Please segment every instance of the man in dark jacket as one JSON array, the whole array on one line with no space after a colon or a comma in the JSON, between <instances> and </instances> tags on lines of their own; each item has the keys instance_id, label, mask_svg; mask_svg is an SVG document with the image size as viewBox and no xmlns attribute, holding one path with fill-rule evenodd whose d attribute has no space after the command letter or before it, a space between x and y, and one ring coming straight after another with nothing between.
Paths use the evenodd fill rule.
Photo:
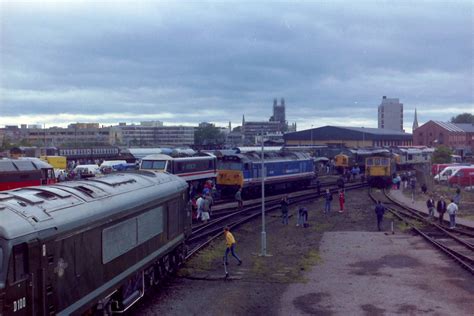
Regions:
<instances>
[{"instance_id":1,"label":"man in dark jacket","mask_svg":"<svg viewBox=\"0 0 474 316\"><path fill-rule=\"evenodd\" d=\"M340 189L344 189L345 183L343 176L342 175L337 179L336 183L339 188Z\"/></svg>"},{"instance_id":2,"label":"man in dark jacket","mask_svg":"<svg viewBox=\"0 0 474 316\"><path fill-rule=\"evenodd\" d=\"M428 208L429 218L432 219L434 218L434 214L435 204L434 200L431 196L426 202L427 208Z\"/></svg>"},{"instance_id":3,"label":"man in dark jacket","mask_svg":"<svg viewBox=\"0 0 474 316\"><path fill-rule=\"evenodd\" d=\"M282 223L288 225L288 220L289 202L287 196L286 196L282 198L281 203L282 221Z\"/></svg>"},{"instance_id":4,"label":"man in dark jacket","mask_svg":"<svg viewBox=\"0 0 474 316\"><path fill-rule=\"evenodd\" d=\"M381 229L383 217L385 211L385 207L382 205L381 201L377 201L377 204L375 208L375 212L377 217L377 223L378 231L379 231L383 230Z\"/></svg>"},{"instance_id":5,"label":"man in dark jacket","mask_svg":"<svg viewBox=\"0 0 474 316\"><path fill-rule=\"evenodd\" d=\"M445 201L444 196L441 196L440 200L437 203L437 211L439 215L439 224L441 225L443 222L444 213L445 213L447 209L447 205Z\"/></svg>"}]
</instances>

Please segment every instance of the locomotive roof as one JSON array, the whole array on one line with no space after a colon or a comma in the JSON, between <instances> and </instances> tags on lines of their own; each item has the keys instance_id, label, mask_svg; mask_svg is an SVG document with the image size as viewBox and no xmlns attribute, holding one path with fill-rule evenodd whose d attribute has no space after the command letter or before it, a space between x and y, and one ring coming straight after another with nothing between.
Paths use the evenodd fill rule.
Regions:
<instances>
[{"instance_id":1,"label":"locomotive roof","mask_svg":"<svg viewBox=\"0 0 474 316\"><path fill-rule=\"evenodd\" d=\"M264 153L264 157L265 161L277 161L298 160L306 160L311 159L310 153L302 152L278 151L269 151ZM245 162L261 162L261 152L255 151L250 152L230 154L223 155L223 159L226 159L226 157L236 157Z\"/></svg>"},{"instance_id":2,"label":"locomotive roof","mask_svg":"<svg viewBox=\"0 0 474 316\"><path fill-rule=\"evenodd\" d=\"M0 192L0 238L11 239L34 233L38 234L49 229L59 232L64 231L103 219L128 209L161 199L185 189L187 185L185 181L178 177L167 173L156 173L144 171L125 173L118 173L91 179L79 181L64 182L59 184L47 186L30 187Z\"/></svg>"},{"instance_id":3,"label":"locomotive roof","mask_svg":"<svg viewBox=\"0 0 474 316\"><path fill-rule=\"evenodd\" d=\"M0 171L5 171L9 172L16 171L30 171L44 169L49 169L53 168L51 165L37 158L24 158L20 159L0 159Z\"/></svg>"},{"instance_id":4,"label":"locomotive roof","mask_svg":"<svg viewBox=\"0 0 474 316\"><path fill-rule=\"evenodd\" d=\"M215 156L209 153L205 153L201 152L203 153L197 153L193 155L189 156L184 156L174 157L169 155L161 154L154 154L146 156L141 160L195 160L199 158L202 160L207 160L216 158L215 157Z\"/></svg>"}]
</instances>

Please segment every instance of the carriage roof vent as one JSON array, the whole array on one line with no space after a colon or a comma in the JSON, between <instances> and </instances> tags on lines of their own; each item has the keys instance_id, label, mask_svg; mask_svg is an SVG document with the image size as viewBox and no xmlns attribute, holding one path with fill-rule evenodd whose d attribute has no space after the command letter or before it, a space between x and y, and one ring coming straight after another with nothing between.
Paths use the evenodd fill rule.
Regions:
<instances>
[{"instance_id":1,"label":"carriage roof vent","mask_svg":"<svg viewBox=\"0 0 474 316\"><path fill-rule=\"evenodd\" d=\"M74 188L83 193L91 197L94 197L94 191L84 186L74 186Z\"/></svg>"},{"instance_id":2,"label":"carriage roof vent","mask_svg":"<svg viewBox=\"0 0 474 316\"><path fill-rule=\"evenodd\" d=\"M138 182L136 180L132 178L118 179L114 177L112 178L113 177L106 178L108 177L102 177L104 178L89 180L89 181L103 184L114 187L119 186L125 184L134 183ZM118 175L121 176L123 175Z\"/></svg>"}]
</instances>

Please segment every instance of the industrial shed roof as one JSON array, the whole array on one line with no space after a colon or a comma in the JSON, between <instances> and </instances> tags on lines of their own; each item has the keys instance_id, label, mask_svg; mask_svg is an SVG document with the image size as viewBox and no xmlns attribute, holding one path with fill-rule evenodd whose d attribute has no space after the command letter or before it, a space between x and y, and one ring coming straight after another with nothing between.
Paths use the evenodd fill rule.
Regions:
<instances>
[{"instance_id":1,"label":"industrial shed roof","mask_svg":"<svg viewBox=\"0 0 474 316\"><path fill-rule=\"evenodd\" d=\"M433 121L434 123L451 132L465 132L464 130L457 126L458 125L453 123L447 122L437 121Z\"/></svg>"},{"instance_id":2,"label":"industrial shed roof","mask_svg":"<svg viewBox=\"0 0 474 316\"><path fill-rule=\"evenodd\" d=\"M458 124L454 124L465 132L472 133L474 133L474 124L464 123L456 123Z\"/></svg>"},{"instance_id":3,"label":"industrial shed roof","mask_svg":"<svg viewBox=\"0 0 474 316\"><path fill-rule=\"evenodd\" d=\"M290 140L312 140L310 139L319 140L359 140L363 139L370 140L411 140L413 135L398 131L376 128L354 127L332 126L324 126L317 128L311 129L285 134L284 137L285 141Z\"/></svg>"}]
</instances>

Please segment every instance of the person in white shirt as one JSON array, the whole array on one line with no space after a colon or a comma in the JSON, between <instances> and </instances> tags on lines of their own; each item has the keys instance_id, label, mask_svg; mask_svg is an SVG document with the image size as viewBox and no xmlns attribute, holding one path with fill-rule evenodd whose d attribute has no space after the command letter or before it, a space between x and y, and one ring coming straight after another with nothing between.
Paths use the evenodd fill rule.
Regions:
<instances>
[{"instance_id":1,"label":"person in white shirt","mask_svg":"<svg viewBox=\"0 0 474 316\"><path fill-rule=\"evenodd\" d=\"M447 210L449 215L450 221L450 228L455 228L455 217L458 210L458 206L455 204L453 199L451 199L451 203L447 206Z\"/></svg>"},{"instance_id":2,"label":"person in white shirt","mask_svg":"<svg viewBox=\"0 0 474 316\"><path fill-rule=\"evenodd\" d=\"M196 219L200 219L203 211L204 203L204 198L200 195L196 202L197 206L197 214Z\"/></svg>"}]
</instances>

